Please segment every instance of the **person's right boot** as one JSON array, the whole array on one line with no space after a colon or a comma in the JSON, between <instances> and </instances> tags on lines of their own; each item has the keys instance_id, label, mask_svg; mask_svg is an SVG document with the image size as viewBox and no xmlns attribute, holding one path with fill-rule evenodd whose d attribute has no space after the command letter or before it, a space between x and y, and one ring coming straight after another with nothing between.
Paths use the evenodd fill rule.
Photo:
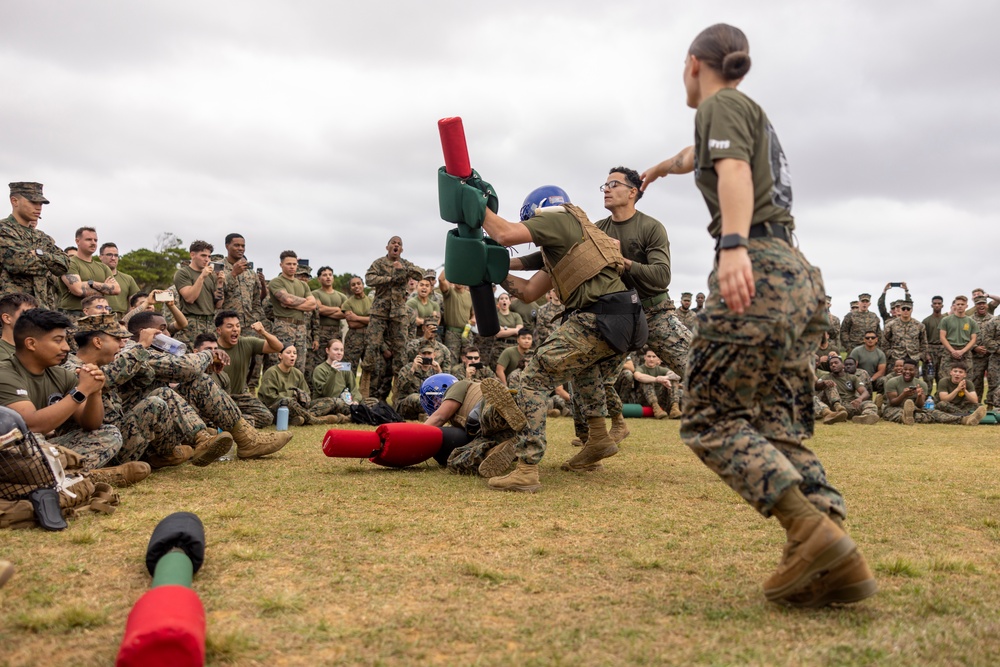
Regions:
<instances>
[{"instance_id":1,"label":"person's right boot","mask_svg":"<svg viewBox=\"0 0 1000 667\"><path fill-rule=\"evenodd\" d=\"M514 491L534 493L541 488L537 464L529 464L519 461L513 471L503 476L490 478L487 483L491 489L505 491Z\"/></svg>"},{"instance_id":2,"label":"person's right boot","mask_svg":"<svg viewBox=\"0 0 1000 667\"><path fill-rule=\"evenodd\" d=\"M675 420L681 418L683 414L677 402L673 402L669 414L669 419Z\"/></svg>"},{"instance_id":3,"label":"person's right boot","mask_svg":"<svg viewBox=\"0 0 1000 667\"><path fill-rule=\"evenodd\" d=\"M180 445L173 447L170 455L150 454L146 454L147 461L154 470L156 469L180 465L185 462L189 461L194 455L194 450L191 446L185 445Z\"/></svg>"},{"instance_id":4,"label":"person's right boot","mask_svg":"<svg viewBox=\"0 0 1000 667\"><path fill-rule=\"evenodd\" d=\"M873 414L858 415L852 418L851 422L861 424L870 425L878 423L881 420L877 414L871 413Z\"/></svg>"},{"instance_id":5,"label":"person's right boot","mask_svg":"<svg viewBox=\"0 0 1000 667\"><path fill-rule=\"evenodd\" d=\"M516 456L514 444L514 439L509 439L490 449L485 457L478 467L478 471L481 476L490 479L501 476L508 471Z\"/></svg>"},{"instance_id":6,"label":"person's right boot","mask_svg":"<svg viewBox=\"0 0 1000 667\"><path fill-rule=\"evenodd\" d=\"M95 483L103 482L119 488L130 486L143 480L151 474L151 467L148 463L139 461L132 461L118 466L94 469L90 471L90 480Z\"/></svg>"},{"instance_id":7,"label":"person's right boot","mask_svg":"<svg viewBox=\"0 0 1000 667\"><path fill-rule=\"evenodd\" d=\"M823 419L823 424L833 424L845 422L849 419L849 413L845 410L841 409L836 411L831 412L828 416Z\"/></svg>"},{"instance_id":8,"label":"person's right boot","mask_svg":"<svg viewBox=\"0 0 1000 667\"><path fill-rule=\"evenodd\" d=\"M787 539L782 558L775 573L765 581L763 588L766 597L769 601L783 603L802 593L817 580L823 577L849 559L856 551L856 546L852 539L825 514L819 511L803 494L799 487L794 486L784 493L771 510L786 531Z\"/></svg>"},{"instance_id":9,"label":"person's right boot","mask_svg":"<svg viewBox=\"0 0 1000 667\"><path fill-rule=\"evenodd\" d=\"M292 439L293 435L290 431L264 433L257 430L245 420L240 418L231 430L233 439L236 443L238 459L257 458L271 454L283 448Z\"/></svg>"},{"instance_id":10,"label":"person's right boot","mask_svg":"<svg viewBox=\"0 0 1000 667\"><path fill-rule=\"evenodd\" d=\"M658 402L653 402L651 406L653 411L653 416L657 419L665 419L669 417L669 413L665 411L661 407Z\"/></svg>"},{"instance_id":11,"label":"person's right boot","mask_svg":"<svg viewBox=\"0 0 1000 667\"><path fill-rule=\"evenodd\" d=\"M613 456L618 452L618 447L607 431L605 417L588 417L588 441L581 451L561 466L561 469L568 471L592 471L600 469L604 466L598 462L604 459Z\"/></svg>"},{"instance_id":12,"label":"person's right boot","mask_svg":"<svg viewBox=\"0 0 1000 667\"><path fill-rule=\"evenodd\" d=\"M902 420L905 425L913 425L915 422L914 416L916 407L914 402L910 399L904 400L903 411L903 415Z\"/></svg>"},{"instance_id":13,"label":"person's right boot","mask_svg":"<svg viewBox=\"0 0 1000 667\"><path fill-rule=\"evenodd\" d=\"M193 465L201 467L209 465L230 451L234 442L234 437L227 432L218 432L214 429L207 427L197 432L195 439L194 455L190 460Z\"/></svg>"},{"instance_id":14,"label":"person's right boot","mask_svg":"<svg viewBox=\"0 0 1000 667\"><path fill-rule=\"evenodd\" d=\"M986 415L987 409L985 405L980 405L973 413L963 418L961 422L964 425L978 425Z\"/></svg>"},{"instance_id":15,"label":"person's right boot","mask_svg":"<svg viewBox=\"0 0 1000 667\"><path fill-rule=\"evenodd\" d=\"M630 432L625 419L621 413L611 416L611 427L608 433L611 438L616 444L620 444L630 433Z\"/></svg>"}]
</instances>

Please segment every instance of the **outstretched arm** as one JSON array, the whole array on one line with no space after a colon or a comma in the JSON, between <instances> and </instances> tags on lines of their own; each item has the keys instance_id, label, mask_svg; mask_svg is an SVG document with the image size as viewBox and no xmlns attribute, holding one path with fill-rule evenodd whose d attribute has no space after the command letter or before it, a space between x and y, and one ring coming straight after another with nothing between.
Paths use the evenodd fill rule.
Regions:
<instances>
[{"instance_id":1,"label":"outstretched arm","mask_svg":"<svg viewBox=\"0 0 1000 667\"><path fill-rule=\"evenodd\" d=\"M641 174L642 183L639 190L645 191L651 183L659 178L672 174L683 174L690 173L694 168L694 146L688 146L672 157L648 169Z\"/></svg>"}]
</instances>

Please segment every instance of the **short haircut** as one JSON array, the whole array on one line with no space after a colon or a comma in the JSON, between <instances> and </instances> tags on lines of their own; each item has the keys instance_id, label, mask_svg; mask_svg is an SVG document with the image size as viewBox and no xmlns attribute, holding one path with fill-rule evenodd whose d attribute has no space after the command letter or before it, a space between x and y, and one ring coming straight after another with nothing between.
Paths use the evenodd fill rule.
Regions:
<instances>
[{"instance_id":1,"label":"short haircut","mask_svg":"<svg viewBox=\"0 0 1000 667\"><path fill-rule=\"evenodd\" d=\"M234 233L229 233L225 238L225 245L229 245L234 239L238 238L245 239L242 234Z\"/></svg>"},{"instance_id":2,"label":"short haircut","mask_svg":"<svg viewBox=\"0 0 1000 667\"><path fill-rule=\"evenodd\" d=\"M918 362L916 360L909 358L904 358L903 360L904 366L909 365L918 366Z\"/></svg>"},{"instance_id":3,"label":"short haircut","mask_svg":"<svg viewBox=\"0 0 1000 667\"><path fill-rule=\"evenodd\" d=\"M37 300L30 294L19 292L14 292L3 295L0 299L0 315L6 314L13 316L22 305L28 305L35 309L38 305Z\"/></svg>"},{"instance_id":4,"label":"short haircut","mask_svg":"<svg viewBox=\"0 0 1000 667\"><path fill-rule=\"evenodd\" d=\"M328 266L321 266L317 271L316 276L319 277L324 271L328 271L333 275L334 273L332 267Z\"/></svg>"},{"instance_id":5,"label":"short haircut","mask_svg":"<svg viewBox=\"0 0 1000 667\"><path fill-rule=\"evenodd\" d=\"M73 251L75 252L78 248L74 245L69 245L71 246L66 246L63 250L68 253L68 252Z\"/></svg>"},{"instance_id":6,"label":"short haircut","mask_svg":"<svg viewBox=\"0 0 1000 667\"><path fill-rule=\"evenodd\" d=\"M868 330L864 332L864 335L872 334L878 336L878 332L877 332L874 330Z\"/></svg>"},{"instance_id":7,"label":"short haircut","mask_svg":"<svg viewBox=\"0 0 1000 667\"><path fill-rule=\"evenodd\" d=\"M942 302L944 301L943 296L937 295L933 296L932 297L932 301L937 300L941 300Z\"/></svg>"},{"instance_id":8,"label":"short haircut","mask_svg":"<svg viewBox=\"0 0 1000 667\"><path fill-rule=\"evenodd\" d=\"M480 352L479 348L474 345L470 345L462 350L462 355L467 357L469 353L474 352Z\"/></svg>"},{"instance_id":9,"label":"short haircut","mask_svg":"<svg viewBox=\"0 0 1000 667\"><path fill-rule=\"evenodd\" d=\"M520 337L526 335L532 335L532 330L525 328L522 327L517 333L517 337Z\"/></svg>"},{"instance_id":10,"label":"short haircut","mask_svg":"<svg viewBox=\"0 0 1000 667\"><path fill-rule=\"evenodd\" d=\"M963 371L967 371L967 368L964 362L956 361L951 364L951 370L955 369L959 369Z\"/></svg>"},{"instance_id":11,"label":"short haircut","mask_svg":"<svg viewBox=\"0 0 1000 667\"><path fill-rule=\"evenodd\" d=\"M71 320L59 312L41 308L33 308L24 312L14 326L13 332L15 341L15 347L19 350L23 349L25 339L29 337L39 337L57 329L67 329L72 326Z\"/></svg>"},{"instance_id":12,"label":"short haircut","mask_svg":"<svg viewBox=\"0 0 1000 667\"><path fill-rule=\"evenodd\" d=\"M110 247L118 249L117 243L110 242L106 242L101 245L98 253L103 255L106 249Z\"/></svg>"},{"instance_id":13,"label":"short haircut","mask_svg":"<svg viewBox=\"0 0 1000 667\"><path fill-rule=\"evenodd\" d=\"M80 239L83 233L83 232L87 231L97 233L95 227L84 226L77 229L75 233L75 239Z\"/></svg>"},{"instance_id":14,"label":"short haircut","mask_svg":"<svg viewBox=\"0 0 1000 667\"><path fill-rule=\"evenodd\" d=\"M96 295L91 295L84 298L81 302L81 309L85 309L95 302L102 300L107 302L107 297L101 293Z\"/></svg>"},{"instance_id":15,"label":"short haircut","mask_svg":"<svg viewBox=\"0 0 1000 667\"><path fill-rule=\"evenodd\" d=\"M82 331L76 331L73 335L74 340L78 348L83 348L89 345L93 339L103 334L103 332L95 330L84 330Z\"/></svg>"},{"instance_id":16,"label":"short haircut","mask_svg":"<svg viewBox=\"0 0 1000 667\"><path fill-rule=\"evenodd\" d=\"M229 309L218 311L215 317L214 322L215 326L218 327L222 326L222 325L226 319L233 318L239 319L239 314L235 310Z\"/></svg>"},{"instance_id":17,"label":"short haircut","mask_svg":"<svg viewBox=\"0 0 1000 667\"><path fill-rule=\"evenodd\" d=\"M152 322L155 318L163 316L153 311L141 311L132 316L127 323L127 327L130 333L135 334L144 329L148 328L152 328Z\"/></svg>"},{"instance_id":18,"label":"short haircut","mask_svg":"<svg viewBox=\"0 0 1000 667\"><path fill-rule=\"evenodd\" d=\"M134 308L137 304L140 299L144 299L149 296L149 292L141 291L133 295L129 300L129 304L130 308Z\"/></svg>"},{"instance_id":19,"label":"short haircut","mask_svg":"<svg viewBox=\"0 0 1000 667\"><path fill-rule=\"evenodd\" d=\"M642 183L642 179L637 171L623 166L613 167L609 172L609 176L612 173L620 173L624 175L629 186L637 189L636 201L642 198L643 194L644 194L641 188Z\"/></svg>"},{"instance_id":20,"label":"short haircut","mask_svg":"<svg viewBox=\"0 0 1000 667\"><path fill-rule=\"evenodd\" d=\"M349 283L354 280L356 279L362 282L363 285L364 281L360 276L356 275L355 275L350 278Z\"/></svg>"},{"instance_id":21,"label":"short haircut","mask_svg":"<svg viewBox=\"0 0 1000 667\"><path fill-rule=\"evenodd\" d=\"M206 342L218 342L216 334L210 332L206 332L198 335L194 340L193 345L193 349L196 349Z\"/></svg>"},{"instance_id":22,"label":"short haircut","mask_svg":"<svg viewBox=\"0 0 1000 667\"><path fill-rule=\"evenodd\" d=\"M214 251L214 246L206 241L200 240L195 240L189 247L189 252L194 253L198 253L206 251L210 252L210 253Z\"/></svg>"},{"instance_id":23,"label":"short haircut","mask_svg":"<svg viewBox=\"0 0 1000 667\"><path fill-rule=\"evenodd\" d=\"M960 301L968 303L968 298L964 295L958 295L953 299L953 303Z\"/></svg>"},{"instance_id":24,"label":"short haircut","mask_svg":"<svg viewBox=\"0 0 1000 667\"><path fill-rule=\"evenodd\" d=\"M284 262L285 259L290 257L298 259L295 251L291 250L285 250L280 253L279 258L279 262Z\"/></svg>"}]
</instances>

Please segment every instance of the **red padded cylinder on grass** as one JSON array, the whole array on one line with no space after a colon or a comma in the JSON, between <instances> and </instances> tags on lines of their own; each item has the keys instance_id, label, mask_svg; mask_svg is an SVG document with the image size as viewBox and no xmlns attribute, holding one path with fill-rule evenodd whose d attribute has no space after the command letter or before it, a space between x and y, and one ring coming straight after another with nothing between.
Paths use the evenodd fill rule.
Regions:
<instances>
[{"instance_id":1,"label":"red padded cylinder on grass","mask_svg":"<svg viewBox=\"0 0 1000 667\"><path fill-rule=\"evenodd\" d=\"M322 447L326 456L340 458L371 458L382 446L380 438L376 432L368 431L340 429L330 429L324 438Z\"/></svg>"},{"instance_id":2,"label":"red padded cylinder on grass","mask_svg":"<svg viewBox=\"0 0 1000 667\"><path fill-rule=\"evenodd\" d=\"M148 590L136 603L128 617L123 638L116 662L116 667L201 667L205 660L205 612L199 597L192 589L177 585L165 585Z\"/></svg>"},{"instance_id":3,"label":"red padded cylinder on grass","mask_svg":"<svg viewBox=\"0 0 1000 667\"><path fill-rule=\"evenodd\" d=\"M472 174L471 162L469 157L462 119L458 117L451 117L438 120L439 131L445 162L445 169L448 174L462 178L466 178Z\"/></svg>"},{"instance_id":4,"label":"red padded cylinder on grass","mask_svg":"<svg viewBox=\"0 0 1000 667\"><path fill-rule=\"evenodd\" d=\"M442 447L443 435L441 428L418 423L404 423L383 424L376 428L376 432L383 442L383 448L379 455L371 459L376 464L391 467L405 467L418 464L430 458Z\"/></svg>"}]
</instances>

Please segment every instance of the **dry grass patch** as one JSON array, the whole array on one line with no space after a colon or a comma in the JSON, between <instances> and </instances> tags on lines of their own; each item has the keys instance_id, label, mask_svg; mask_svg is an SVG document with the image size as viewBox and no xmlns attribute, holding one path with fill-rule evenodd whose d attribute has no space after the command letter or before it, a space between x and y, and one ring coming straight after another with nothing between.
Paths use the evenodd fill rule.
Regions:
<instances>
[{"instance_id":1,"label":"dry grass patch","mask_svg":"<svg viewBox=\"0 0 1000 667\"><path fill-rule=\"evenodd\" d=\"M834 665L991 664L1000 650L1000 576L1000 498L994 482L998 439L966 437L970 430L941 426L821 426L813 445L849 503L848 527L875 570L882 592L871 601L853 608L797 611L766 604L759 589L780 556L784 536L775 522L764 521L702 465L679 441L676 422L631 420L632 435L602 473L561 473L559 464L574 453L569 419L550 421L550 450L541 467L543 490L537 494L494 493L479 479L447 474L432 463L399 472L352 460L326 459L320 451L323 427L297 429L295 440L272 460L240 461L165 470L133 489L122 490L122 508L112 516L82 517L61 534L23 531L0 533L0 556L15 562L19 573L0 593L0 636L6 639L0 665L36 665L41 654L49 665L111 665L130 609L150 584L142 559L151 530L164 515L180 510L195 511L205 523L209 551L194 584L208 612L208 663L228 665L518 665L803 664Z\"/></svg>"}]
</instances>

